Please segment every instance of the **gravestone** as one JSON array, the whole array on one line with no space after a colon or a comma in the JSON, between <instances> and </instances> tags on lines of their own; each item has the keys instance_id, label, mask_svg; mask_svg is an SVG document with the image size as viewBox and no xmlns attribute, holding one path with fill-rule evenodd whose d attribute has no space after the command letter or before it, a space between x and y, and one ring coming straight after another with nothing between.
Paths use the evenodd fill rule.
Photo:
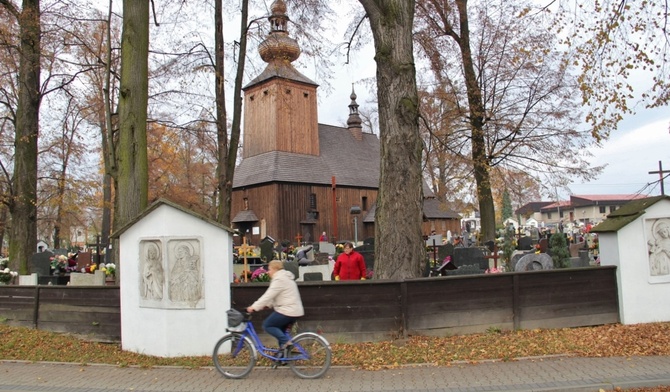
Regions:
<instances>
[{"instance_id":1,"label":"gravestone","mask_svg":"<svg viewBox=\"0 0 670 392\"><path fill-rule=\"evenodd\" d=\"M58 249L53 249L52 251L56 256L63 255L67 256L68 255L68 251L69 250L60 248Z\"/></svg>"},{"instance_id":2,"label":"gravestone","mask_svg":"<svg viewBox=\"0 0 670 392\"><path fill-rule=\"evenodd\" d=\"M511 272L512 271L516 271L515 270L516 265L521 258L529 254L534 253L534 251L527 251L515 250L512 255L509 267Z\"/></svg>"},{"instance_id":3,"label":"gravestone","mask_svg":"<svg viewBox=\"0 0 670 392\"><path fill-rule=\"evenodd\" d=\"M588 267L591 265L590 264L588 259L584 261L581 257L570 257L570 268L577 268Z\"/></svg>"},{"instance_id":4,"label":"gravestone","mask_svg":"<svg viewBox=\"0 0 670 392\"><path fill-rule=\"evenodd\" d=\"M426 246L438 246L442 244L442 236L440 235L430 235L426 241Z\"/></svg>"},{"instance_id":5,"label":"gravestone","mask_svg":"<svg viewBox=\"0 0 670 392\"><path fill-rule=\"evenodd\" d=\"M455 248L452 261L454 265L458 268L467 265L478 265L481 270L485 270L489 268L489 263L488 258L485 257L484 251L480 248L474 247L468 248Z\"/></svg>"},{"instance_id":6,"label":"gravestone","mask_svg":"<svg viewBox=\"0 0 670 392\"><path fill-rule=\"evenodd\" d=\"M70 274L70 286L101 286L105 284L105 273L100 270L95 270L94 273L79 273L75 272Z\"/></svg>"},{"instance_id":7,"label":"gravestone","mask_svg":"<svg viewBox=\"0 0 670 392\"><path fill-rule=\"evenodd\" d=\"M530 235L531 239L535 242L539 241L540 237L540 233L537 227L531 227L530 230Z\"/></svg>"},{"instance_id":8,"label":"gravestone","mask_svg":"<svg viewBox=\"0 0 670 392\"><path fill-rule=\"evenodd\" d=\"M310 264L312 265L327 265L331 256L327 253L318 253L315 256L315 260Z\"/></svg>"},{"instance_id":9,"label":"gravestone","mask_svg":"<svg viewBox=\"0 0 670 392\"><path fill-rule=\"evenodd\" d=\"M332 256L336 253L336 249L334 244L327 242L320 242L319 245L319 251L320 253L324 253Z\"/></svg>"},{"instance_id":10,"label":"gravestone","mask_svg":"<svg viewBox=\"0 0 670 392\"><path fill-rule=\"evenodd\" d=\"M76 271L80 271L87 266L90 266L92 262L92 254L89 252L79 252L79 253L76 259L77 260Z\"/></svg>"},{"instance_id":11,"label":"gravestone","mask_svg":"<svg viewBox=\"0 0 670 392\"><path fill-rule=\"evenodd\" d=\"M37 285L38 283L38 278L37 273L32 273L29 275L19 275L19 285Z\"/></svg>"},{"instance_id":12,"label":"gravestone","mask_svg":"<svg viewBox=\"0 0 670 392\"><path fill-rule=\"evenodd\" d=\"M323 274L320 272L310 272L304 274L304 281L323 281Z\"/></svg>"},{"instance_id":13,"label":"gravestone","mask_svg":"<svg viewBox=\"0 0 670 392\"><path fill-rule=\"evenodd\" d=\"M533 241L531 237L529 236L524 236L520 238L519 237L517 248L519 250L531 250L533 246Z\"/></svg>"},{"instance_id":14,"label":"gravestone","mask_svg":"<svg viewBox=\"0 0 670 392\"><path fill-rule=\"evenodd\" d=\"M592 260L589 254L589 250L587 249L581 249L583 250L579 250L578 255L582 263L586 263L586 265L590 265Z\"/></svg>"},{"instance_id":15,"label":"gravestone","mask_svg":"<svg viewBox=\"0 0 670 392\"><path fill-rule=\"evenodd\" d=\"M48 251L32 254L30 261L31 267L31 272L37 273L38 278L41 276L50 276L51 258L55 256L52 252Z\"/></svg>"},{"instance_id":16,"label":"gravestone","mask_svg":"<svg viewBox=\"0 0 670 392\"><path fill-rule=\"evenodd\" d=\"M261 259L264 263L268 263L274 259L274 246L276 241L270 236L267 236L261 240L260 245L260 255Z\"/></svg>"},{"instance_id":17,"label":"gravestone","mask_svg":"<svg viewBox=\"0 0 670 392\"><path fill-rule=\"evenodd\" d=\"M575 243L569 244L569 248L570 256L573 257L579 257L579 251L585 248L585 243L583 242L578 242L580 243Z\"/></svg>"},{"instance_id":18,"label":"gravestone","mask_svg":"<svg viewBox=\"0 0 670 392\"><path fill-rule=\"evenodd\" d=\"M446 257L450 256L453 258L454 249L454 245L451 243L447 243L443 245L438 247L437 248L438 260L443 261Z\"/></svg>"},{"instance_id":19,"label":"gravestone","mask_svg":"<svg viewBox=\"0 0 670 392\"><path fill-rule=\"evenodd\" d=\"M300 266L300 278L296 281L307 281L307 275L310 274L317 273L321 275L321 280L325 280L328 281L333 279L331 279L334 263L333 265L329 264L319 265ZM317 275L310 275L312 279Z\"/></svg>"},{"instance_id":20,"label":"gravestone","mask_svg":"<svg viewBox=\"0 0 670 392\"><path fill-rule=\"evenodd\" d=\"M547 253L549 248L549 242L547 238L541 238L538 243L539 243L540 247L540 252L543 253Z\"/></svg>"},{"instance_id":21,"label":"gravestone","mask_svg":"<svg viewBox=\"0 0 670 392\"><path fill-rule=\"evenodd\" d=\"M551 256L545 253L536 254L532 253L533 254L528 254L520 258L516 264L514 271L526 271L545 270L549 270L553 269L553 262Z\"/></svg>"}]
</instances>

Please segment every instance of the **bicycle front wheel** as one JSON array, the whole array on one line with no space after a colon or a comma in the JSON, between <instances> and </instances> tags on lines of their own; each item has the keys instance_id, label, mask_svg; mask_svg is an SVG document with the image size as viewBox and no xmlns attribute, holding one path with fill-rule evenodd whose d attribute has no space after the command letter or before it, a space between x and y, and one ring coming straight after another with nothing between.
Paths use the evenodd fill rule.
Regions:
<instances>
[{"instance_id":1,"label":"bicycle front wheel","mask_svg":"<svg viewBox=\"0 0 670 392\"><path fill-rule=\"evenodd\" d=\"M311 335L299 336L294 339L294 344L290 353L288 353L288 362L293 372L298 376L305 379L314 379L323 376L330 367L332 352L327 342L319 336L310 334Z\"/></svg>"},{"instance_id":2,"label":"bicycle front wheel","mask_svg":"<svg viewBox=\"0 0 670 392\"><path fill-rule=\"evenodd\" d=\"M221 374L228 378L238 379L244 377L250 373L255 364L255 358L253 348L250 342L241 335L237 334L227 334L219 340L215 346L213 353L213 361L216 368Z\"/></svg>"}]
</instances>

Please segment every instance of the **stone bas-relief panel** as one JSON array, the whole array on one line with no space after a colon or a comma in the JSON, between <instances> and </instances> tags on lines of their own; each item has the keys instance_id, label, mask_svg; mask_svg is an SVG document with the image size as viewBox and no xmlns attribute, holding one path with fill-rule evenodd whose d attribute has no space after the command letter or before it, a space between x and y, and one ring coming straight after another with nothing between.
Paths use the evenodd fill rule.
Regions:
<instances>
[{"instance_id":1,"label":"stone bas-relief panel","mask_svg":"<svg viewBox=\"0 0 670 392\"><path fill-rule=\"evenodd\" d=\"M670 282L670 217L655 219L649 219L645 222L648 253L649 279L650 283L665 283Z\"/></svg>"},{"instance_id":2,"label":"stone bas-relief panel","mask_svg":"<svg viewBox=\"0 0 670 392\"><path fill-rule=\"evenodd\" d=\"M203 277L203 272L200 248L200 241L197 239L177 239L167 241L169 270L168 289L168 296L171 302L175 305L186 305L191 308L204 308Z\"/></svg>"},{"instance_id":3,"label":"stone bas-relief panel","mask_svg":"<svg viewBox=\"0 0 670 392\"><path fill-rule=\"evenodd\" d=\"M157 240L140 241L141 258L140 256L140 297L145 300L155 300L159 301L163 299L164 293L164 271L162 257L161 242Z\"/></svg>"},{"instance_id":4,"label":"stone bas-relief panel","mask_svg":"<svg viewBox=\"0 0 670 392\"><path fill-rule=\"evenodd\" d=\"M175 309L186 308L204 308L204 287L203 270L201 256L201 241L197 238L169 238L140 240L139 279L140 307L146 307Z\"/></svg>"}]
</instances>

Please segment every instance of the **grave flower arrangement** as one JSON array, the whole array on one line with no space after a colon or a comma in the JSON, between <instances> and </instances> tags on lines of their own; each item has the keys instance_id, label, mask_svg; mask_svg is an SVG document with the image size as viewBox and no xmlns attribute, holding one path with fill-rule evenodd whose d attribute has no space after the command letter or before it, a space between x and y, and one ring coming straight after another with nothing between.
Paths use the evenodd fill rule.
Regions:
<instances>
[{"instance_id":1,"label":"grave flower arrangement","mask_svg":"<svg viewBox=\"0 0 670 392\"><path fill-rule=\"evenodd\" d=\"M3 258L5 259L0 259L0 284L7 284L13 280L17 275L18 277L18 272L14 271L11 271L8 267L8 258Z\"/></svg>"},{"instance_id":2,"label":"grave flower arrangement","mask_svg":"<svg viewBox=\"0 0 670 392\"><path fill-rule=\"evenodd\" d=\"M106 276L114 277L115 275L116 268L114 263L106 263L108 264L101 263L100 266L100 270L104 272Z\"/></svg>"},{"instance_id":3,"label":"grave flower arrangement","mask_svg":"<svg viewBox=\"0 0 670 392\"><path fill-rule=\"evenodd\" d=\"M266 270L262 267L256 269L251 275L250 281L255 282L268 282L270 281L270 277Z\"/></svg>"},{"instance_id":4,"label":"grave flower arrangement","mask_svg":"<svg viewBox=\"0 0 670 392\"><path fill-rule=\"evenodd\" d=\"M51 258L50 257L51 262L50 265L51 269L55 272L65 272L65 271L68 266L68 260L67 256L63 255L58 255Z\"/></svg>"}]
</instances>

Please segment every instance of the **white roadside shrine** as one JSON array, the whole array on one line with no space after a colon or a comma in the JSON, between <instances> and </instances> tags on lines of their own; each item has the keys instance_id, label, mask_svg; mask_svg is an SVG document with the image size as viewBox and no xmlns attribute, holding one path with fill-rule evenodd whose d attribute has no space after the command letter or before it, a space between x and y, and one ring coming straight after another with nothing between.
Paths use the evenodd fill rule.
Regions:
<instances>
[{"instance_id":1,"label":"white roadside shrine","mask_svg":"<svg viewBox=\"0 0 670 392\"><path fill-rule=\"evenodd\" d=\"M218 339L225 333L227 324L226 311L231 307L230 284L232 280L232 230L227 227L166 200L161 199L152 204L139 216L112 235L120 239L120 261L121 331L122 349L143 354L168 357L209 355Z\"/></svg>"},{"instance_id":2,"label":"white roadside shrine","mask_svg":"<svg viewBox=\"0 0 670 392\"><path fill-rule=\"evenodd\" d=\"M599 244L600 265L617 265L617 277L619 298L620 322L624 324L631 324L670 321L670 308L665 302L670 296L670 196L657 196L631 201L607 216L606 220L594 227L591 231L598 234Z\"/></svg>"}]
</instances>

